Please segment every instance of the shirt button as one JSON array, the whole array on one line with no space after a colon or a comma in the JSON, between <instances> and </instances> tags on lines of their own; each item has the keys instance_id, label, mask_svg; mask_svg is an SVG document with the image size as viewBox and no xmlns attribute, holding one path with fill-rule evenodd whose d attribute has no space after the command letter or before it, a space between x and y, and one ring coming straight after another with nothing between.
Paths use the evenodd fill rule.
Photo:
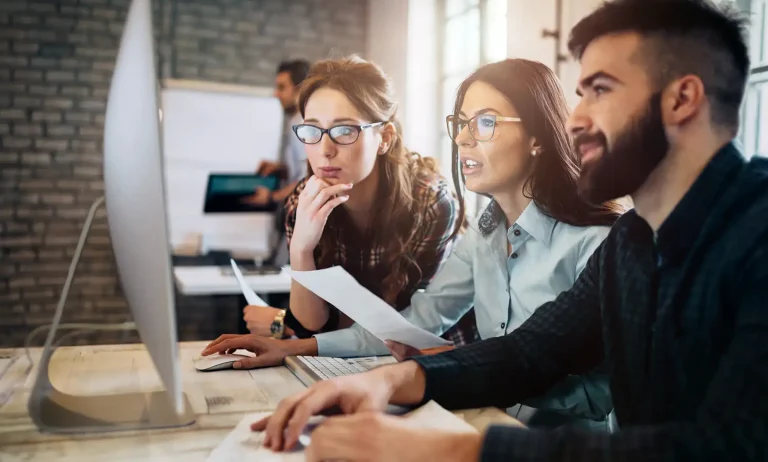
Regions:
<instances>
[{"instance_id":1,"label":"shirt button","mask_svg":"<svg viewBox=\"0 0 768 462\"><path fill-rule=\"evenodd\" d=\"M519 229L515 229L513 232L514 235L516 236L520 236L521 233Z\"/></svg>"},{"instance_id":2,"label":"shirt button","mask_svg":"<svg viewBox=\"0 0 768 462\"><path fill-rule=\"evenodd\" d=\"M504 329L506 325L506 323L502 322L500 325L501 329Z\"/></svg>"},{"instance_id":3,"label":"shirt button","mask_svg":"<svg viewBox=\"0 0 768 462\"><path fill-rule=\"evenodd\" d=\"M515 252L511 254L511 258L514 259L518 258L518 254Z\"/></svg>"}]
</instances>

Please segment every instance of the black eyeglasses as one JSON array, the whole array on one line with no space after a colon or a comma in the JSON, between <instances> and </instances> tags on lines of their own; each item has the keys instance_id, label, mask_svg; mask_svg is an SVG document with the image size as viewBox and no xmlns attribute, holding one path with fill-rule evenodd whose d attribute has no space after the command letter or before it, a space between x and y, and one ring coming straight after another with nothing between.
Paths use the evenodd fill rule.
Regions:
<instances>
[{"instance_id":1,"label":"black eyeglasses","mask_svg":"<svg viewBox=\"0 0 768 462\"><path fill-rule=\"evenodd\" d=\"M468 125L470 134L476 141L488 141L493 137L497 123L502 122L523 122L519 117L512 117L500 116L492 114L479 114L468 120L463 119L456 115L450 115L446 117L446 122L449 136L454 141L460 132Z\"/></svg>"},{"instance_id":2,"label":"black eyeglasses","mask_svg":"<svg viewBox=\"0 0 768 462\"><path fill-rule=\"evenodd\" d=\"M342 145L348 145L354 143L358 138L362 130L378 126L386 122L376 122L362 125L340 125L325 129L313 125L305 124L294 125L292 128L298 139L305 144L316 144L321 141L323 134L327 133L329 137L334 143Z\"/></svg>"}]
</instances>

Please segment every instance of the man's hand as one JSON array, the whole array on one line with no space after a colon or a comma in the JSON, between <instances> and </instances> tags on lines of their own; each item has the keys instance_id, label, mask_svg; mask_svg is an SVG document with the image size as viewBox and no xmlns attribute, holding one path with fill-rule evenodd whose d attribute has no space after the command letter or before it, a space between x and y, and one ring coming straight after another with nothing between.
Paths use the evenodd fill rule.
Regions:
<instances>
[{"instance_id":1,"label":"man's hand","mask_svg":"<svg viewBox=\"0 0 768 462\"><path fill-rule=\"evenodd\" d=\"M416 348L390 340L386 340L385 343L394 358L399 362L403 361L414 356L427 355L432 355L455 349L455 346L443 346L420 350Z\"/></svg>"},{"instance_id":2,"label":"man's hand","mask_svg":"<svg viewBox=\"0 0 768 462\"><path fill-rule=\"evenodd\" d=\"M317 382L303 392L285 399L281 402L273 415L255 423L250 428L255 431L266 431L264 445L275 451L290 450L295 446L299 436L312 416L337 405L344 414L353 414L365 412L383 412L389 402L404 404L415 404L421 401L424 391L424 381L423 370L414 362L398 365L383 366L369 372Z\"/></svg>"},{"instance_id":3,"label":"man's hand","mask_svg":"<svg viewBox=\"0 0 768 462\"><path fill-rule=\"evenodd\" d=\"M230 354L239 349L244 349L256 354L256 357L244 359L233 363L233 369L249 369L263 367L278 366L283 364L285 357L293 355L314 355L317 351L316 341L312 339L294 340L280 340L252 334L239 335L235 334L224 334L212 342L202 351L201 356L208 356L216 353L225 354Z\"/></svg>"},{"instance_id":4,"label":"man's hand","mask_svg":"<svg viewBox=\"0 0 768 462\"><path fill-rule=\"evenodd\" d=\"M263 206L269 204L271 200L271 191L267 188L259 186L256 190L253 195L248 196L241 200L246 204L258 206Z\"/></svg>"},{"instance_id":5,"label":"man's hand","mask_svg":"<svg viewBox=\"0 0 768 462\"><path fill-rule=\"evenodd\" d=\"M346 416L330 417L323 421L311 434L311 443L304 453L307 461L343 460L354 461L362 460L375 461L421 462L430 460L441 461L475 461L479 459L483 436L475 432L455 432L421 428L400 417L389 416L379 413L367 412Z\"/></svg>"},{"instance_id":6,"label":"man's hand","mask_svg":"<svg viewBox=\"0 0 768 462\"><path fill-rule=\"evenodd\" d=\"M271 337L271 325L274 320L283 310L267 306L262 306L248 305L243 310L243 318L246 323L247 327L251 334L254 334L267 337ZM293 331L289 328L285 326L284 333L289 336L293 335Z\"/></svg>"},{"instance_id":7,"label":"man's hand","mask_svg":"<svg viewBox=\"0 0 768 462\"><path fill-rule=\"evenodd\" d=\"M281 172L284 168L284 166L278 162L266 161L262 161L256 171L257 175L265 176L269 176L273 174Z\"/></svg>"}]
</instances>

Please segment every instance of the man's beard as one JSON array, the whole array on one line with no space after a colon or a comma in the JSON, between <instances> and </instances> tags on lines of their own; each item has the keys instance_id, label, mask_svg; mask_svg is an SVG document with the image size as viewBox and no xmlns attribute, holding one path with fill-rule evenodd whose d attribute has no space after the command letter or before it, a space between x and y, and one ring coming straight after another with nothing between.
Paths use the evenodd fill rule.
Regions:
<instances>
[{"instance_id":1,"label":"man's beard","mask_svg":"<svg viewBox=\"0 0 768 462\"><path fill-rule=\"evenodd\" d=\"M289 116L295 114L297 111L298 113L298 108L296 105L292 105L283 108L284 110L284 114Z\"/></svg>"},{"instance_id":2,"label":"man's beard","mask_svg":"<svg viewBox=\"0 0 768 462\"><path fill-rule=\"evenodd\" d=\"M613 147L609 149L605 135L601 131L594 134L583 133L574 140L574 147L580 157L580 146L587 143L596 143L602 146L602 155L582 167L578 185L579 194L584 200L593 204L599 204L631 194L637 191L667 154L669 147L661 115L660 94L656 93L651 96L644 111L628 123L628 127L616 137Z\"/></svg>"}]
</instances>

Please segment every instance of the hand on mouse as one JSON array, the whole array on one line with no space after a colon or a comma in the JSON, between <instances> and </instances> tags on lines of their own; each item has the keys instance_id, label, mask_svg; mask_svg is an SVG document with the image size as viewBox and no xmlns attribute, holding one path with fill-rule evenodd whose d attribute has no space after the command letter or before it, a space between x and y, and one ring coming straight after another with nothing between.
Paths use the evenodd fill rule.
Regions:
<instances>
[{"instance_id":1,"label":"hand on mouse","mask_svg":"<svg viewBox=\"0 0 768 462\"><path fill-rule=\"evenodd\" d=\"M208 356L216 353L225 354L232 354L238 349L244 349L256 354L256 357L243 359L232 364L234 369L249 369L261 367L279 366L283 364L285 357L293 355L317 355L317 344L315 339L287 340L280 340L253 334L224 334L209 344L202 352L201 356Z\"/></svg>"}]
</instances>

